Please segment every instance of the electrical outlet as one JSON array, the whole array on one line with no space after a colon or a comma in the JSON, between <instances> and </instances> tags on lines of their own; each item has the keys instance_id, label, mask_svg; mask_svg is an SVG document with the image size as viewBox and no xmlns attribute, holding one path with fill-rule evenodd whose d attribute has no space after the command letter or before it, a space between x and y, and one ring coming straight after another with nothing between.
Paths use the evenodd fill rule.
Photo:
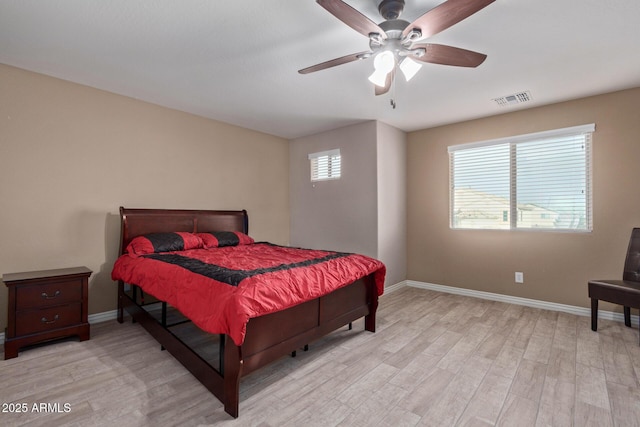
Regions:
<instances>
[{"instance_id":1,"label":"electrical outlet","mask_svg":"<svg viewBox=\"0 0 640 427\"><path fill-rule=\"evenodd\" d=\"M523 272L515 272L515 282L518 283L524 283L524 281Z\"/></svg>"}]
</instances>

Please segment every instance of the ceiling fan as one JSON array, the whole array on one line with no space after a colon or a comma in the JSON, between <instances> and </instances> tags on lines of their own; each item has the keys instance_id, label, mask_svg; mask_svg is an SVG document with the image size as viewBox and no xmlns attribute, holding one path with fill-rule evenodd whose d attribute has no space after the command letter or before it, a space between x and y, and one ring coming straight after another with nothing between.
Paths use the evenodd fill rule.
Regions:
<instances>
[{"instance_id":1,"label":"ceiling fan","mask_svg":"<svg viewBox=\"0 0 640 427\"><path fill-rule=\"evenodd\" d=\"M382 0L378 7L379 12L385 20L378 25L358 11L341 0L317 0L318 4L350 27L369 38L370 50L348 55L299 70L302 75L363 59L374 57L374 73L368 78L375 86L375 94L380 95L388 92L395 76L396 68L400 68L408 82L422 66L418 61L437 64L467 67L477 67L486 59L486 55L480 53L445 45L425 43L418 43L456 24L494 2L496 0L448 0L425 13L412 23L399 19L405 4L405 0Z\"/></svg>"}]
</instances>

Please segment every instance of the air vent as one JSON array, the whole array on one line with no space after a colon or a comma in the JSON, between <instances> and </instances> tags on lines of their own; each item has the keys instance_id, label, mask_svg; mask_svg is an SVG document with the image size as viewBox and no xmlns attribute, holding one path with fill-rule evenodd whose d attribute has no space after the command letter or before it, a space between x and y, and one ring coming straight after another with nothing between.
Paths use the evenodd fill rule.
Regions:
<instances>
[{"instance_id":1,"label":"air vent","mask_svg":"<svg viewBox=\"0 0 640 427\"><path fill-rule=\"evenodd\" d=\"M492 99L501 107L509 106L531 101L532 99L531 95L529 91L525 91L523 92L517 93L510 95L505 96L497 98Z\"/></svg>"}]
</instances>

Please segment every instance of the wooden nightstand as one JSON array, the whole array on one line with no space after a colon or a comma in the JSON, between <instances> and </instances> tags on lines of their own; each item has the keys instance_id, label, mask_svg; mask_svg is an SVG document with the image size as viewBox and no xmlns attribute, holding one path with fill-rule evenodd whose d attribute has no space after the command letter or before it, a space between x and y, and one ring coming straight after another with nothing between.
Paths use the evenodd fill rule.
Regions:
<instances>
[{"instance_id":1,"label":"wooden nightstand","mask_svg":"<svg viewBox=\"0 0 640 427\"><path fill-rule=\"evenodd\" d=\"M21 347L49 340L76 335L83 341L90 338L90 327L88 321L88 278L93 272L85 267L70 268L6 274L2 275L2 280L8 288L8 323L5 336L5 359L16 358Z\"/></svg>"}]
</instances>

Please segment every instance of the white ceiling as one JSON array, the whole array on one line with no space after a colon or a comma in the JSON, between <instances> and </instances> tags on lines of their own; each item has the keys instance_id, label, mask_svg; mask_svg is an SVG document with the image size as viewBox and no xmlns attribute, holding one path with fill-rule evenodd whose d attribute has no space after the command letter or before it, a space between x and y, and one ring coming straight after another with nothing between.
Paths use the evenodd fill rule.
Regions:
<instances>
[{"instance_id":1,"label":"white ceiling","mask_svg":"<svg viewBox=\"0 0 640 427\"><path fill-rule=\"evenodd\" d=\"M180 110L287 138L299 137L375 118L405 131L411 131L580 97L640 86L640 0L499 0L469 18L427 40L488 54L487 60L476 69L427 64L409 84L400 77L388 95L375 97L372 84L366 80L373 67L372 60L359 61L306 75L297 74L297 70L327 60L368 49L368 39L335 18L312 0L0 0L0 62ZM402 18L410 22L443 0L408 0ZM515 106L499 107L492 99L528 90L533 101ZM376 0L349 0L345 1L376 22L380 22ZM390 108L390 97L396 101L397 109Z\"/></svg>"}]
</instances>

